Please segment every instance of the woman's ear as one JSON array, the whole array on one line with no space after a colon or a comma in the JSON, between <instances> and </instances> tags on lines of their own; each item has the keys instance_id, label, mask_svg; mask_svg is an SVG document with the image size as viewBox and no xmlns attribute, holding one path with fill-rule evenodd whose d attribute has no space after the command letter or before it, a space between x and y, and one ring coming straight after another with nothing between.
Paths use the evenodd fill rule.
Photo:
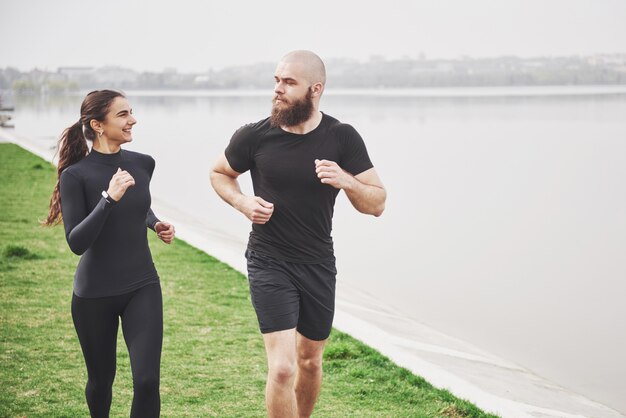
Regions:
<instances>
[{"instance_id":1,"label":"woman's ear","mask_svg":"<svg viewBox=\"0 0 626 418\"><path fill-rule=\"evenodd\" d=\"M89 122L91 129L97 133L102 131L101 123L98 121L94 119L93 119Z\"/></svg>"}]
</instances>

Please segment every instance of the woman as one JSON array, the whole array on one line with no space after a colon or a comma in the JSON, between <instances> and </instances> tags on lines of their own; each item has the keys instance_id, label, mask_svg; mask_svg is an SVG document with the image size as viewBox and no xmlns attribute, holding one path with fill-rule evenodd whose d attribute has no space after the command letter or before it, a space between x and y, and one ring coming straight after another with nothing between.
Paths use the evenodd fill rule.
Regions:
<instances>
[{"instance_id":1,"label":"woman","mask_svg":"<svg viewBox=\"0 0 626 418\"><path fill-rule=\"evenodd\" d=\"M82 102L80 120L64 131L59 142L58 181L52 196L46 225L53 225L63 220L67 242L74 253L81 256L75 275L72 303L72 315L87 367L86 399L92 417L108 417L116 366L116 341L120 316L132 369L134 390L131 417L158 417L160 410L159 380L162 339L162 300L158 274L153 263L147 240L146 227L155 231L163 242L170 244L174 237L174 227L169 223L159 221L150 208L151 201L149 183L156 163L150 156L121 149L122 145L132 140L132 129L136 122L126 97L118 91L102 90L89 93ZM86 139L94 142L89 153Z\"/></svg>"}]
</instances>

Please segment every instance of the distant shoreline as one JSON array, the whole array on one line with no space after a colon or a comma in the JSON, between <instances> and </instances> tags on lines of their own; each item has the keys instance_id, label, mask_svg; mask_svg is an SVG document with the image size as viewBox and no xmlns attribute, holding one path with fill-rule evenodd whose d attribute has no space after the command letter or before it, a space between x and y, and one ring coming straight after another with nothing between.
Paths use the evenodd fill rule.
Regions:
<instances>
[{"instance_id":1,"label":"distant shoreline","mask_svg":"<svg viewBox=\"0 0 626 418\"><path fill-rule=\"evenodd\" d=\"M563 96L626 95L626 85L564 85L542 86L479 86L408 88L328 88L325 92L325 96L358 97L366 96L383 97L424 98L479 98L502 97L534 97ZM129 97L268 97L272 94L271 89L140 89L122 89ZM73 96L78 96L82 97L91 90L87 89L64 93L47 95L52 97ZM0 90L1 94L6 97L14 96L41 96L41 94L20 94L7 90Z\"/></svg>"},{"instance_id":2,"label":"distant shoreline","mask_svg":"<svg viewBox=\"0 0 626 418\"><path fill-rule=\"evenodd\" d=\"M429 59L425 57L389 59L382 57L371 57L368 62L345 58L328 59L326 64L330 82L327 88L410 88L458 87L519 86L549 86L626 85L626 53L577 56L520 57L510 56L488 57L481 58L463 57L457 59ZM212 68L192 72L180 71L174 67L158 71L142 71L120 66L110 65L97 67L89 66L59 66L55 70L35 69L24 71L10 67L0 68L0 88L8 88L29 93L59 93L91 89L99 89L105 86L127 90L172 89L192 90L201 89L272 89L274 64L266 61L218 69Z\"/></svg>"}]
</instances>

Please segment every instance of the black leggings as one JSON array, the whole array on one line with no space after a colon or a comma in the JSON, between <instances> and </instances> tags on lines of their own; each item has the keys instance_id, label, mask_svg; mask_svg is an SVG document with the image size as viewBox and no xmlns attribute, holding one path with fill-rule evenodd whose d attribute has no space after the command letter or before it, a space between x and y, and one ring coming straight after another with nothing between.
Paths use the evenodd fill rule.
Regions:
<instances>
[{"instance_id":1,"label":"black leggings","mask_svg":"<svg viewBox=\"0 0 626 418\"><path fill-rule=\"evenodd\" d=\"M116 370L116 347L119 318L121 316L123 334L129 353L133 379L134 394L131 412L131 418L146 417L158 417L160 412L159 380L160 376L160 362L163 332L161 287L158 283L148 285L129 293L117 296L97 298L83 298L73 295L72 302L72 316L83 353L88 373L88 379L85 392L88 406L92 417L108 417L112 398L112 387Z\"/></svg>"}]
</instances>

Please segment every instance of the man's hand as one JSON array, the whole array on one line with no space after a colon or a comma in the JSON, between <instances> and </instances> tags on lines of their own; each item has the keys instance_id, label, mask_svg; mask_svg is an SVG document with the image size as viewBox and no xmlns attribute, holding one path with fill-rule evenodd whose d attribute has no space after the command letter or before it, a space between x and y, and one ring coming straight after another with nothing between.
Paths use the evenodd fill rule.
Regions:
<instances>
[{"instance_id":1,"label":"man's hand","mask_svg":"<svg viewBox=\"0 0 626 418\"><path fill-rule=\"evenodd\" d=\"M321 182L321 183L330 185L338 189L348 189L354 185L354 178L340 167L336 162L327 160L321 160L315 159L315 170L317 175Z\"/></svg>"},{"instance_id":2,"label":"man's hand","mask_svg":"<svg viewBox=\"0 0 626 418\"><path fill-rule=\"evenodd\" d=\"M344 170L334 161L315 159L315 166L316 173L321 183L330 185L335 188L344 190L348 198L354 207L360 212L376 216L380 216L384 211L386 198L386 191L373 167L354 176Z\"/></svg>"},{"instance_id":3,"label":"man's hand","mask_svg":"<svg viewBox=\"0 0 626 418\"><path fill-rule=\"evenodd\" d=\"M257 196L253 197L241 195L234 204L234 207L246 216L251 221L256 224L264 224L269 221L273 213L274 205Z\"/></svg>"}]
</instances>

